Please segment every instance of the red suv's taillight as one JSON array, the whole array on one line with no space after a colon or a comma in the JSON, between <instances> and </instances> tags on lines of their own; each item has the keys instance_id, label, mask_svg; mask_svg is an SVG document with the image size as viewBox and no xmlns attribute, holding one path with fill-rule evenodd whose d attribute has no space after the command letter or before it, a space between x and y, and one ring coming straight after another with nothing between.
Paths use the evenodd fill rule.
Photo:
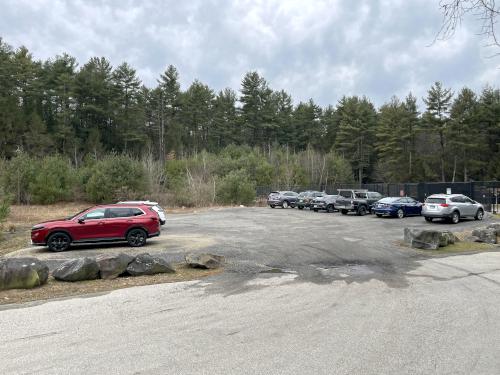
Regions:
<instances>
[{"instance_id":1,"label":"red suv's taillight","mask_svg":"<svg viewBox=\"0 0 500 375\"><path fill-rule=\"evenodd\" d=\"M443 203L439 205L442 207L447 207L450 205L446 203Z\"/></svg>"}]
</instances>

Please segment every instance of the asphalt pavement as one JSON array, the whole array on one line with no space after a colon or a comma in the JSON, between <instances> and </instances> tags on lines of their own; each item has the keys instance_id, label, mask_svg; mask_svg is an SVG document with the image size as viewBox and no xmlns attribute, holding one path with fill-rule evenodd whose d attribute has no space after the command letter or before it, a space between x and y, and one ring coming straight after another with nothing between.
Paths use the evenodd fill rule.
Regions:
<instances>
[{"instance_id":1,"label":"asphalt pavement","mask_svg":"<svg viewBox=\"0 0 500 375\"><path fill-rule=\"evenodd\" d=\"M226 256L228 264L224 274L198 281L130 288L99 295L0 307L0 374L58 374L62 373L109 374L290 374L499 374L500 368L500 253L496 251L454 256L430 257L400 245L404 227L445 229L460 231L486 224L468 220L459 224L427 223L420 217L399 219L349 216L288 209L238 208L206 211L202 213L170 215L164 233L141 250L166 255L170 260L181 259L186 252L207 251ZM106 252L133 251L120 245L79 247L62 254L49 253L41 248L26 248L14 256L30 255L54 261Z\"/></svg>"}]
</instances>

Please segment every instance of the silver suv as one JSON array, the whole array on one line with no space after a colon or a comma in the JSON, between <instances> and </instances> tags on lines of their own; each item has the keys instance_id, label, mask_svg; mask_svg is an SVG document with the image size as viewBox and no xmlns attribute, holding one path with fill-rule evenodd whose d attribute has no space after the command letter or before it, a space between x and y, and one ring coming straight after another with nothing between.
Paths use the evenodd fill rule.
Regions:
<instances>
[{"instance_id":1,"label":"silver suv","mask_svg":"<svg viewBox=\"0 0 500 375\"><path fill-rule=\"evenodd\" d=\"M448 219L454 224L458 223L461 218L468 217L474 218L477 220L482 220L484 216L484 207L479 203L461 194L436 194L430 196L426 199L422 208L422 214L425 218L426 221L430 222L435 218Z\"/></svg>"}]
</instances>

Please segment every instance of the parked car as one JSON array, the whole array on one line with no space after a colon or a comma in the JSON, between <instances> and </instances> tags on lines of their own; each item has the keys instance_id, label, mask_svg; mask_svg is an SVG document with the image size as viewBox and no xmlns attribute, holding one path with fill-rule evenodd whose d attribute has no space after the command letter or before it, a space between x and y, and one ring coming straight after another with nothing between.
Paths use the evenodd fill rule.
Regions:
<instances>
[{"instance_id":1,"label":"parked car","mask_svg":"<svg viewBox=\"0 0 500 375\"><path fill-rule=\"evenodd\" d=\"M163 225L166 223L166 213L164 209L160 206L158 202L155 202L147 200L148 201L121 201L116 204L143 204L148 206L152 208L158 215L160 220L160 224Z\"/></svg>"},{"instance_id":2,"label":"parked car","mask_svg":"<svg viewBox=\"0 0 500 375\"><path fill-rule=\"evenodd\" d=\"M350 212L355 212L357 215L362 216L372 211L372 205L383 197L380 193L376 192L371 192L366 190L356 189L339 189L338 192L340 196L336 201L336 207L342 214L346 215Z\"/></svg>"},{"instance_id":3,"label":"parked car","mask_svg":"<svg viewBox=\"0 0 500 375\"><path fill-rule=\"evenodd\" d=\"M68 249L71 244L82 243L90 243L122 241L127 241L130 246L134 247L143 246L148 238L158 236L161 228L158 214L150 206L142 204L112 204L95 206L84 210L69 218L39 223L32 227L31 238L33 245L47 246L51 251L63 251Z\"/></svg>"},{"instance_id":4,"label":"parked car","mask_svg":"<svg viewBox=\"0 0 500 375\"><path fill-rule=\"evenodd\" d=\"M335 211L336 209L336 202L339 197L339 195L324 195L324 196L314 199L312 205L312 209L316 212L320 211L321 210L325 210L330 213Z\"/></svg>"},{"instance_id":5,"label":"parked car","mask_svg":"<svg viewBox=\"0 0 500 375\"><path fill-rule=\"evenodd\" d=\"M422 204L413 198L409 197L386 197L376 202L373 206L372 210L376 215L377 217L388 216L402 218L406 216L421 215L422 208Z\"/></svg>"},{"instance_id":6,"label":"parked car","mask_svg":"<svg viewBox=\"0 0 500 375\"><path fill-rule=\"evenodd\" d=\"M299 193L298 198L296 205L298 209L311 208L311 205L314 199L327 195L323 192L315 191L306 191L304 192Z\"/></svg>"},{"instance_id":7,"label":"parked car","mask_svg":"<svg viewBox=\"0 0 500 375\"><path fill-rule=\"evenodd\" d=\"M296 203L298 199L298 193L291 191L274 191L269 194L268 198L267 203L271 208L275 208L277 206L281 206L282 208L295 207Z\"/></svg>"},{"instance_id":8,"label":"parked car","mask_svg":"<svg viewBox=\"0 0 500 375\"><path fill-rule=\"evenodd\" d=\"M446 219L455 224L459 222L461 218L467 217L474 218L477 220L482 220L484 216L484 209L483 205L475 201L464 195L458 194L436 194L427 197L423 205L422 214L424 216L426 221L431 222L434 218Z\"/></svg>"}]
</instances>

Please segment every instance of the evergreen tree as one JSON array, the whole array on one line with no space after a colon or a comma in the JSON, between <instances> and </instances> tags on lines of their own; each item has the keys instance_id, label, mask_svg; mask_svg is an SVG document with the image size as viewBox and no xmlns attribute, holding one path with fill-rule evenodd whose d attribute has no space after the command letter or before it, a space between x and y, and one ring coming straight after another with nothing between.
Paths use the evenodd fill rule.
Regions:
<instances>
[{"instance_id":1,"label":"evergreen tree","mask_svg":"<svg viewBox=\"0 0 500 375\"><path fill-rule=\"evenodd\" d=\"M137 78L135 70L126 63L123 63L115 69L112 75L112 80L114 88L113 103L114 111L115 126L120 136L118 141L122 144L117 144L116 148L125 151L134 151L138 155L147 141L145 135L145 125L144 100L141 88L141 81Z\"/></svg>"},{"instance_id":2,"label":"evergreen tree","mask_svg":"<svg viewBox=\"0 0 500 375\"><path fill-rule=\"evenodd\" d=\"M321 133L320 124L321 108L315 104L311 98L306 104L302 102L298 104L293 113L292 120L292 130L291 134L293 138L291 142L295 150L303 150L310 146L316 146L320 144L322 135Z\"/></svg>"},{"instance_id":3,"label":"evergreen tree","mask_svg":"<svg viewBox=\"0 0 500 375\"><path fill-rule=\"evenodd\" d=\"M159 125L160 155L163 160L168 152L173 152L178 153L182 151L182 131L177 117L179 111L181 90L180 92L179 74L173 65L169 65L158 81L159 97L158 103L159 105Z\"/></svg>"},{"instance_id":4,"label":"evergreen tree","mask_svg":"<svg viewBox=\"0 0 500 375\"><path fill-rule=\"evenodd\" d=\"M212 127L212 115L214 98L214 93L208 86L203 84L196 79L181 97L181 103L180 120L183 126L183 144L186 148L188 152L197 152L207 148L208 145L213 142L211 133Z\"/></svg>"},{"instance_id":5,"label":"evergreen tree","mask_svg":"<svg viewBox=\"0 0 500 375\"><path fill-rule=\"evenodd\" d=\"M92 134L93 142L82 142L85 146L82 153L92 153L95 157L99 156L98 151L102 149L109 151L115 150L118 144L116 137L118 131L115 124L113 110L114 95L115 91L112 82L112 68L110 62L104 58L92 57L82 68L76 75L75 84L75 91L76 111L77 121L75 121L75 133L77 137L83 140L87 140Z\"/></svg>"},{"instance_id":6,"label":"evergreen tree","mask_svg":"<svg viewBox=\"0 0 500 375\"><path fill-rule=\"evenodd\" d=\"M500 93L500 89L494 89L488 86L483 90L479 99L478 116L478 128L476 133L483 134L485 140L481 154L487 168L479 175L483 178L500 180ZM477 179L481 179L478 175Z\"/></svg>"},{"instance_id":7,"label":"evergreen tree","mask_svg":"<svg viewBox=\"0 0 500 375\"><path fill-rule=\"evenodd\" d=\"M453 94L451 89L445 89L440 82L436 82L430 89L427 96L423 100L427 107L426 111L423 118L425 127L429 134L438 136L441 181L446 182L446 177L445 172L446 168L445 164L446 154L446 128L449 122L449 111Z\"/></svg>"},{"instance_id":8,"label":"evergreen tree","mask_svg":"<svg viewBox=\"0 0 500 375\"><path fill-rule=\"evenodd\" d=\"M463 88L453 102L450 112L450 122L445 135L448 140L449 152L450 150L453 168L452 177L452 182L455 182L458 173L457 168L461 165L463 173L461 181L467 181L471 170L481 169L484 166L475 162L475 156L485 143L481 133L477 133L475 127L477 120L477 115L478 105L476 96L473 91L468 88Z\"/></svg>"},{"instance_id":9,"label":"evergreen tree","mask_svg":"<svg viewBox=\"0 0 500 375\"><path fill-rule=\"evenodd\" d=\"M340 101L337 108L337 114L339 122L335 146L335 150L351 164L354 173L357 177L358 183L361 184L365 178L369 176L374 163L374 143L377 118L375 110L372 103L365 97L361 98L355 96L351 97L343 97Z\"/></svg>"},{"instance_id":10,"label":"evergreen tree","mask_svg":"<svg viewBox=\"0 0 500 375\"><path fill-rule=\"evenodd\" d=\"M241 126L236 110L236 103L237 97L235 92L229 88L226 88L218 93L214 101L213 108L213 118L212 131L209 144L209 149L213 151L219 150L230 144L238 144L242 142L240 124Z\"/></svg>"}]
</instances>

